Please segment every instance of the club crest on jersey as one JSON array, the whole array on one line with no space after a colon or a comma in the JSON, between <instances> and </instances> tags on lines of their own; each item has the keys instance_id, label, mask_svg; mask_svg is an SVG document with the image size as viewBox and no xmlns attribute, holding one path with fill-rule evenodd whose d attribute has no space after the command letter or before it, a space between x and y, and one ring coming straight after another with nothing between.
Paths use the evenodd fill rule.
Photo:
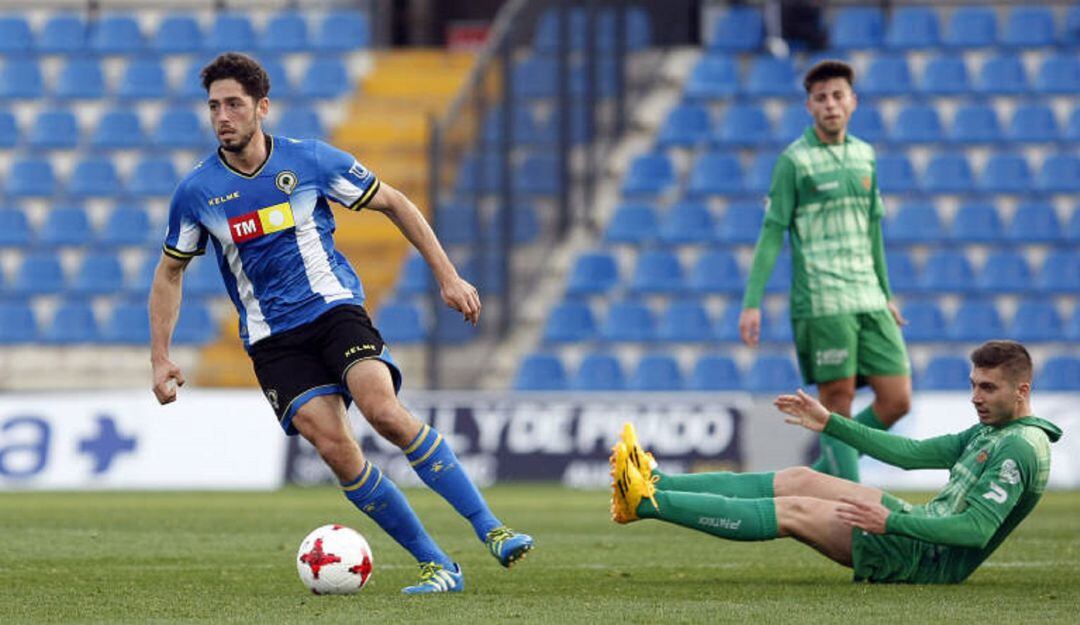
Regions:
<instances>
[{"instance_id":1,"label":"club crest on jersey","mask_svg":"<svg viewBox=\"0 0 1080 625\"><path fill-rule=\"evenodd\" d=\"M231 237L235 243L242 243L269 234L295 227L294 217L289 203L285 202L257 210L246 214L231 218L228 221Z\"/></svg>"},{"instance_id":2,"label":"club crest on jersey","mask_svg":"<svg viewBox=\"0 0 1080 625\"><path fill-rule=\"evenodd\" d=\"M865 190L869 191L872 185L872 181L869 176L865 176L861 178L861 183Z\"/></svg>"},{"instance_id":3,"label":"club crest on jersey","mask_svg":"<svg viewBox=\"0 0 1080 625\"><path fill-rule=\"evenodd\" d=\"M278 173L275 179L275 184L279 190L288 195L292 193L296 186L298 181L297 175L291 171L286 170Z\"/></svg>"}]
</instances>

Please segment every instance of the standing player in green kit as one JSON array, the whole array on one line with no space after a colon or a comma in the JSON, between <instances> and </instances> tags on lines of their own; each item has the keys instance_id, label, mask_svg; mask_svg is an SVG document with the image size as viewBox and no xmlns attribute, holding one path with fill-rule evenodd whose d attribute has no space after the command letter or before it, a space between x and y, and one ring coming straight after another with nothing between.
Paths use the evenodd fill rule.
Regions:
<instances>
[{"instance_id":1,"label":"standing player in green kit","mask_svg":"<svg viewBox=\"0 0 1080 625\"><path fill-rule=\"evenodd\" d=\"M841 61L825 60L812 67L805 76L806 104L814 124L784 150L774 166L765 215L743 300L739 328L743 342L752 347L758 345L761 323L760 307L766 284L782 247L785 232L789 233L793 263L790 309L799 364L805 383L817 385L821 402L830 411L850 418L856 386L869 383L875 394L873 404L854 416L855 421L876 429L887 429L909 411L911 396L910 365L899 327L906 323L891 297L885 262L881 222L885 210L878 190L873 147L845 132L856 105L853 68ZM821 454L812 469L858 482L858 452L829 435L821 435Z\"/></svg>"}]
</instances>

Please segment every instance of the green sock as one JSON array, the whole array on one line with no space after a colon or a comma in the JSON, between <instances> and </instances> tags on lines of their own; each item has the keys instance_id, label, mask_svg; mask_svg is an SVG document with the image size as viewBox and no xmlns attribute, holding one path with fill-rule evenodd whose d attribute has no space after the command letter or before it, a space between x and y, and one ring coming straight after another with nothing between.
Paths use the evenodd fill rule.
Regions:
<instances>
[{"instance_id":1,"label":"green sock","mask_svg":"<svg viewBox=\"0 0 1080 625\"><path fill-rule=\"evenodd\" d=\"M698 530L726 539L742 541L758 541L778 538L778 525L773 498L739 499L710 494L670 491L664 492L656 491L657 508L647 499L643 499L636 511L640 518L656 518L685 527Z\"/></svg>"},{"instance_id":2,"label":"green sock","mask_svg":"<svg viewBox=\"0 0 1080 625\"><path fill-rule=\"evenodd\" d=\"M770 498L774 496L773 484L775 472L757 473L715 472L690 474L668 475L654 470L654 474L660 478L655 487L659 490L714 494L740 498Z\"/></svg>"},{"instance_id":3,"label":"green sock","mask_svg":"<svg viewBox=\"0 0 1080 625\"><path fill-rule=\"evenodd\" d=\"M857 482L859 481L858 452L852 447L828 435L820 434L820 455L810 468L816 471Z\"/></svg>"},{"instance_id":4,"label":"green sock","mask_svg":"<svg viewBox=\"0 0 1080 625\"><path fill-rule=\"evenodd\" d=\"M854 416L854 421L862 424L877 430L888 430L889 428L879 418L873 410L873 405L871 404Z\"/></svg>"}]
</instances>

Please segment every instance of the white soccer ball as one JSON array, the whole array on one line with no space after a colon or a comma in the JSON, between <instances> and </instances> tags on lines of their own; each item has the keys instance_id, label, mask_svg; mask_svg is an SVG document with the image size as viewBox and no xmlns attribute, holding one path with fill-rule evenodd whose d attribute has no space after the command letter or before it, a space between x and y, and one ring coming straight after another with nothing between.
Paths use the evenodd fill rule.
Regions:
<instances>
[{"instance_id":1,"label":"white soccer ball","mask_svg":"<svg viewBox=\"0 0 1080 625\"><path fill-rule=\"evenodd\" d=\"M330 524L314 529L301 543L297 556L297 567L300 579L314 594L353 594L362 589L370 578L373 568L372 552L366 539L353 529L337 524Z\"/></svg>"}]
</instances>

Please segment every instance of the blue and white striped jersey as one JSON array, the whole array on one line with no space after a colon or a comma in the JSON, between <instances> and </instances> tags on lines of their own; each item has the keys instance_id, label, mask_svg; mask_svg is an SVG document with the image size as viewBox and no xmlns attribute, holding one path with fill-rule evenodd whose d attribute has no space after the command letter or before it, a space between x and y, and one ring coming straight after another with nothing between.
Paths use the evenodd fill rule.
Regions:
<instances>
[{"instance_id":1,"label":"blue and white striped jersey","mask_svg":"<svg viewBox=\"0 0 1080 625\"><path fill-rule=\"evenodd\" d=\"M377 194L380 181L351 155L319 141L268 137L268 160L250 176L231 168L218 153L200 162L180 183L172 198L163 250L168 255L183 260L204 253L208 239L212 242L228 294L239 312L239 333L247 347L266 337L310 322L332 307L343 304L364 304L362 283L344 256L335 249L332 237L335 225L328 198L358 211Z\"/></svg>"}]
</instances>

